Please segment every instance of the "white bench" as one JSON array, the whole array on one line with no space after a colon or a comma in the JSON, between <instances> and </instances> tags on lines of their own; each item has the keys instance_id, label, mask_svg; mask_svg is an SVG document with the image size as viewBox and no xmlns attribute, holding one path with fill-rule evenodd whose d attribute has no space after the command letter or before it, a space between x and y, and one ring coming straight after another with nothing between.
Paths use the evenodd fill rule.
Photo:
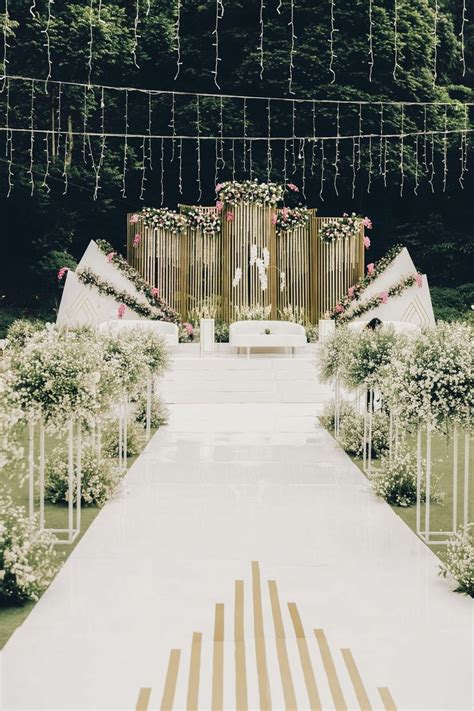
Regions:
<instances>
[{"instance_id":1,"label":"white bench","mask_svg":"<svg viewBox=\"0 0 474 711\"><path fill-rule=\"evenodd\" d=\"M178 326L172 322L153 320L120 320L116 320L103 322L99 326L99 331L114 334L122 333L128 330L139 328L150 331L164 340L167 345L173 347L178 345L179 335Z\"/></svg>"},{"instance_id":2,"label":"white bench","mask_svg":"<svg viewBox=\"0 0 474 711\"><path fill-rule=\"evenodd\" d=\"M305 328L299 324L291 322L281 321L257 320L248 320L244 321L239 321L231 324L229 330L229 342L230 346L238 349L245 348L249 356L250 349L256 347L279 348L291 348L294 355L296 347L305 346L307 342Z\"/></svg>"}]
</instances>

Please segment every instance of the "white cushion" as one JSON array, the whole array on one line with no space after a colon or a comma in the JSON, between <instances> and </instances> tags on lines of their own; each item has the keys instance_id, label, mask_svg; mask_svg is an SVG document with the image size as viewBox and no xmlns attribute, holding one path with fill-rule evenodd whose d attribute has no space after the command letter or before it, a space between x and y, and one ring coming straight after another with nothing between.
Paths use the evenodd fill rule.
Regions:
<instances>
[{"instance_id":1,"label":"white cushion","mask_svg":"<svg viewBox=\"0 0 474 711\"><path fill-rule=\"evenodd\" d=\"M179 336L178 326L172 322L153 320L118 320L102 322L99 326L99 331L114 334L120 333L127 330L139 328L153 332L157 336L161 337L169 346L174 346L178 344Z\"/></svg>"}]
</instances>

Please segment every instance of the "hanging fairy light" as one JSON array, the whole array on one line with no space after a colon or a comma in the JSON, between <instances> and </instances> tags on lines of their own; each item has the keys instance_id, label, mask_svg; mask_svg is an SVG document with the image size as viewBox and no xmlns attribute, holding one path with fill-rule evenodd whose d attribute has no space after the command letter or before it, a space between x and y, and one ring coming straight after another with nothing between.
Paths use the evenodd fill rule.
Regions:
<instances>
[{"instance_id":1,"label":"hanging fairy light","mask_svg":"<svg viewBox=\"0 0 474 711\"><path fill-rule=\"evenodd\" d=\"M219 168L222 169L225 167L224 152L224 129L223 106L223 99L224 98L220 97L219 108L219 155L218 160L219 164Z\"/></svg>"},{"instance_id":2,"label":"hanging fairy light","mask_svg":"<svg viewBox=\"0 0 474 711\"><path fill-rule=\"evenodd\" d=\"M183 192L182 173L182 160L183 140L181 136L178 145L178 187L179 193L181 196Z\"/></svg>"},{"instance_id":3,"label":"hanging fairy light","mask_svg":"<svg viewBox=\"0 0 474 711\"><path fill-rule=\"evenodd\" d=\"M386 136L384 139L384 148L383 169L383 173L382 171L384 187L386 188L387 186L387 173L388 151L388 139Z\"/></svg>"},{"instance_id":4,"label":"hanging fairy light","mask_svg":"<svg viewBox=\"0 0 474 711\"><path fill-rule=\"evenodd\" d=\"M63 195L66 195L68 191L68 171L67 173L68 165L68 151L69 135L66 131L64 138L64 147L63 168L62 175L64 182L64 186Z\"/></svg>"},{"instance_id":5,"label":"hanging fairy light","mask_svg":"<svg viewBox=\"0 0 474 711\"><path fill-rule=\"evenodd\" d=\"M247 147L246 149L247 127L247 100L245 97L243 100L243 171L246 172L246 155Z\"/></svg>"},{"instance_id":6,"label":"hanging fairy light","mask_svg":"<svg viewBox=\"0 0 474 711\"><path fill-rule=\"evenodd\" d=\"M7 197L10 196L13 185L12 174L13 154L13 133L10 129L9 124L10 102L10 80L6 79L5 87L6 93L5 125L6 135L5 155L7 162L7 178L8 184Z\"/></svg>"},{"instance_id":7,"label":"hanging fairy light","mask_svg":"<svg viewBox=\"0 0 474 711\"><path fill-rule=\"evenodd\" d=\"M467 107L466 105L464 108L464 129L460 135L460 159L461 167L460 174L458 180L461 188L464 188L464 174L467 169L467 153L468 149L467 142L468 114Z\"/></svg>"},{"instance_id":8,"label":"hanging fairy light","mask_svg":"<svg viewBox=\"0 0 474 711\"><path fill-rule=\"evenodd\" d=\"M260 0L260 13L259 17L260 25L260 32L259 47L258 47L260 59L260 80L264 79L263 78L264 68L264 8L265 10L264 0Z\"/></svg>"},{"instance_id":9,"label":"hanging fairy light","mask_svg":"<svg viewBox=\"0 0 474 711\"><path fill-rule=\"evenodd\" d=\"M31 195L33 195L35 186L34 177L34 170L33 172L34 164L34 118L35 96L35 82L33 81L31 85L30 115L30 150L29 148L30 161L28 173L30 177Z\"/></svg>"},{"instance_id":10,"label":"hanging fairy light","mask_svg":"<svg viewBox=\"0 0 474 711\"><path fill-rule=\"evenodd\" d=\"M448 115L447 113L448 109L447 104L444 109L444 122L443 120L444 131L442 141L442 147L443 156L442 160L443 166L443 192L446 192L448 171Z\"/></svg>"},{"instance_id":11,"label":"hanging fairy light","mask_svg":"<svg viewBox=\"0 0 474 711\"><path fill-rule=\"evenodd\" d=\"M400 162L399 164L401 177L400 186L400 196L403 196L404 184L405 180L404 165L404 123L405 121L404 106L405 105L401 104L400 125Z\"/></svg>"},{"instance_id":12,"label":"hanging fairy light","mask_svg":"<svg viewBox=\"0 0 474 711\"><path fill-rule=\"evenodd\" d=\"M153 113L152 96L152 92L148 92L148 124L147 128L148 142L148 161L150 170L154 169L153 168L152 155L152 121Z\"/></svg>"},{"instance_id":13,"label":"hanging fairy light","mask_svg":"<svg viewBox=\"0 0 474 711\"><path fill-rule=\"evenodd\" d=\"M181 40L180 36L181 28L181 0L177 0L177 10L175 28L175 32L176 52L177 56L176 63L176 73L174 79L176 80L179 75L181 66L182 65L181 58Z\"/></svg>"},{"instance_id":14,"label":"hanging fairy light","mask_svg":"<svg viewBox=\"0 0 474 711\"><path fill-rule=\"evenodd\" d=\"M53 0L48 0L47 5L47 17L46 22L45 29L40 31L45 35L45 41L44 45L46 49L47 63L48 69L47 76L45 82L45 90L47 94L47 88L48 82L51 77L52 71L52 64L51 53L50 36L49 32L52 18L52 14L51 9Z\"/></svg>"},{"instance_id":15,"label":"hanging fairy light","mask_svg":"<svg viewBox=\"0 0 474 711\"><path fill-rule=\"evenodd\" d=\"M267 104L267 179L269 183L271 181L272 161L271 133L271 101L272 100L268 99Z\"/></svg>"},{"instance_id":16,"label":"hanging fairy light","mask_svg":"<svg viewBox=\"0 0 474 711\"><path fill-rule=\"evenodd\" d=\"M136 68L140 68L137 61L137 54L139 38L139 34L138 29L140 21L140 0L136 0L135 5L135 15L133 25L133 37L132 52L133 62Z\"/></svg>"},{"instance_id":17,"label":"hanging fairy light","mask_svg":"<svg viewBox=\"0 0 474 711\"><path fill-rule=\"evenodd\" d=\"M370 193L371 186L372 180L373 160L372 149L372 136L370 135L368 139L368 176L367 193Z\"/></svg>"},{"instance_id":18,"label":"hanging fairy light","mask_svg":"<svg viewBox=\"0 0 474 711\"><path fill-rule=\"evenodd\" d=\"M462 73L463 78L466 73L465 47L465 26L467 22L467 11L466 0L463 0L462 4L461 21L461 29L459 34L461 42L461 53Z\"/></svg>"},{"instance_id":19,"label":"hanging fairy light","mask_svg":"<svg viewBox=\"0 0 474 711\"><path fill-rule=\"evenodd\" d=\"M382 176L383 172L383 146L384 124L384 107L383 103L380 103L380 109L379 113L380 117L379 128L379 176Z\"/></svg>"},{"instance_id":20,"label":"hanging fairy light","mask_svg":"<svg viewBox=\"0 0 474 711\"><path fill-rule=\"evenodd\" d=\"M125 90L125 104L124 127L125 132L124 135L123 162L122 187L121 193L123 198L127 197L126 196L126 180L128 145L128 130L129 126L128 119L128 90Z\"/></svg>"},{"instance_id":21,"label":"hanging fairy light","mask_svg":"<svg viewBox=\"0 0 474 711\"><path fill-rule=\"evenodd\" d=\"M95 185L93 199L96 200L98 196L98 192L100 188L100 175L104 160L105 154L106 139L105 134L105 97L104 88L102 88L100 102L101 116L100 127L101 131L100 142L100 152L97 167L95 163L92 151L92 148L89 137L89 145L93 168L95 173Z\"/></svg>"},{"instance_id":22,"label":"hanging fairy light","mask_svg":"<svg viewBox=\"0 0 474 711\"><path fill-rule=\"evenodd\" d=\"M8 57L8 49L10 45L8 43L8 37L9 15L8 0L5 0L5 4L3 22L3 67L2 88L2 92L5 87L7 71L7 67L9 62Z\"/></svg>"},{"instance_id":23,"label":"hanging fairy light","mask_svg":"<svg viewBox=\"0 0 474 711\"><path fill-rule=\"evenodd\" d=\"M213 34L215 39L214 43L215 49L215 64L213 72L214 82L217 88L220 89L218 81L218 65L221 60L219 54L219 21L223 18L224 14L224 5L223 0L216 0L215 24L215 28Z\"/></svg>"},{"instance_id":24,"label":"hanging fairy light","mask_svg":"<svg viewBox=\"0 0 474 711\"><path fill-rule=\"evenodd\" d=\"M89 30L88 53L88 81L89 87L91 84L92 71L93 57L93 0L90 0L89 13Z\"/></svg>"},{"instance_id":25,"label":"hanging fairy light","mask_svg":"<svg viewBox=\"0 0 474 711\"><path fill-rule=\"evenodd\" d=\"M171 104L171 118L169 126L172 132L171 151L171 156L170 161L173 162L175 157L175 142L176 138L175 113L175 93L173 92L171 96L172 99Z\"/></svg>"},{"instance_id":26,"label":"hanging fairy light","mask_svg":"<svg viewBox=\"0 0 474 711\"><path fill-rule=\"evenodd\" d=\"M332 84L335 82L336 76L334 69L334 61L336 57L334 52L334 48L335 34L337 31L335 27L335 0L330 0L330 30L329 45L330 55L329 70L332 76L331 83Z\"/></svg>"},{"instance_id":27,"label":"hanging fairy light","mask_svg":"<svg viewBox=\"0 0 474 711\"><path fill-rule=\"evenodd\" d=\"M83 95L83 124L82 147L82 153L83 161L86 165L87 162L86 153L86 141L88 121L88 99L87 92L88 90L86 86L84 86Z\"/></svg>"},{"instance_id":28,"label":"hanging fairy light","mask_svg":"<svg viewBox=\"0 0 474 711\"><path fill-rule=\"evenodd\" d=\"M325 156L324 143L324 139L321 139L321 171L320 186L320 190L319 194L320 200L324 202L324 197L323 197L325 177L324 178L325 164Z\"/></svg>"},{"instance_id":29,"label":"hanging fairy light","mask_svg":"<svg viewBox=\"0 0 474 711\"><path fill-rule=\"evenodd\" d=\"M302 196L306 201L306 157L305 144L305 140L303 137L300 141L299 156L301 161L302 171Z\"/></svg>"},{"instance_id":30,"label":"hanging fairy light","mask_svg":"<svg viewBox=\"0 0 474 711\"><path fill-rule=\"evenodd\" d=\"M438 39L437 35L438 19L438 15L439 9L438 0L435 0L434 7L433 35L433 68L432 72L433 76L433 86L437 85L436 84L437 78L437 49Z\"/></svg>"},{"instance_id":31,"label":"hanging fairy light","mask_svg":"<svg viewBox=\"0 0 474 711\"><path fill-rule=\"evenodd\" d=\"M249 148L249 170L250 180L253 180L253 150L252 141L250 141Z\"/></svg>"},{"instance_id":32,"label":"hanging fairy light","mask_svg":"<svg viewBox=\"0 0 474 711\"><path fill-rule=\"evenodd\" d=\"M351 164L352 170L352 199L354 199L356 186L356 140L354 136L352 139L352 160Z\"/></svg>"},{"instance_id":33,"label":"hanging fairy light","mask_svg":"<svg viewBox=\"0 0 474 711\"><path fill-rule=\"evenodd\" d=\"M369 0L369 53L369 82L373 81L372 80L372 76L374 65L373 37L373 29L374 25L373 18L373 0Z\"/></svg>"},{"instance_id":34,"label":"hanging fairy light","mask_svg":"<svg viewBox=\"0 0 474 711\"><path fill-rule=\"evenodd\" d=\"M424 136L423 153L423 162L425 173L427 174L429 169L428 166L427 142L427 107L425 104L424 108L423 129Z\"/></svg>"},{"instance_id":35,"label":"hanging fairy light","mask_svg":"<svg viewBox=\"0 0 474 711\"><path fill-rule=\"evenodd\" d=\"M219 151L217 137L214 141L214 153L215 157L214 166L214 185L217 185L219 181L218 176L218 163Z\"/></svg>"},{"instance_id":36,"label":"hanging fairy light","mask_svg":"<svg viewBox=\"0 0 474 711\"><path fill-rule=\"evenodd\" d=\"M164 138L165 137L161 136L160 147L160 183L161 199L160 203L163 207L164 201L164 151L165 149Z\"/></svg>"},{"instance_id":37,"label":"hanging fairy light","mask_svg":"<svg viewBox=\"0 0 474 711\"><path fill-rule=\"evenodd\" d=\"M49 194L51 190L48 183L48 179L50 175L50 160L49 137L49 133L45 131L44 138L44 143L45 163L46 165L42 183L41 182L41 187L45 188L47 193ZM54 141L54 135L53 138Z\"/></svg>"},{"instance_id":38,"label":"hanging fairy light","mask_svg":"<svg viewBox=\"0 0 474 711\"><path fill-rule=\"evenodd\" d=\"M286 186L287 180L287 161L288 141L285 137L283 144L283 181Z\"/></svg>"},{"instance_id":39,"label":"hanging fairy light","mask_svg":"<svg viewBox=\"0 0 474 711\"><path fill-rule=\"evenodd\" d=\"M340 129L340 105L338 101L336 112L336 130L335 149L334 172L334 177L333 182L335 194L339 195L337 186L337 182L339 174L339 151Z\"/></svg>"},{"instance_id":40,"label":"hanging fairy light","mask_svg":"<svg viewBox=\"0 0 474 711\"><path fill-rule=\"evenodd\" d=\"M197 137L196 144L197 166L197 174L198 196L198 201L200 202L202 197L201 174L201 162L200 129L200 107L199 94L196 98L196 123Z\"/></svg>"},{"instance_id":41,"label":"hanging fairy light","mask_svg":"<svg viewBox=\"0 0 474 711\"><path fill-rule=\"evenodd\" d=\"M315 103L316 102L312 101L312 139L311 164L310 170L312 177L315 171L316 155L317 142L316 139L316 122L315 107Z\"/></svg>"},{"instance_id":42,"label":"hanging fairy light","mask_svg":"<svg viewBox=\"0 0 474 711\"><path fill-rule=\"evenodd\" d=\"M398 37L398 13L399 9L398 4L398 0L394 0L394 56L393 75L393 79L396 80L397 78L397 71L400 67L398 61L399 54Z\"/></svg>"},{"instance_id":43,"label":"hanging fairy light","mask_svg":"<svg viewBox=\"0 0 474 711\"><path fill-rule=\"evenodd\" d=\"M233 138L231 142L231 150L230 148L231 155L232 175L232 179L233 183L235 181L236 167L235 146L235 139Z\"/></svg>"},{"instance_id":44,"label":"hanging fairy light","mask_svg":"<svg viewBox=\"0 0 474 711\"><path fill-rule=\"evenodd\" d=\"M435 168L435 142L434 133L431 133L431 153L430 168L431 172L429 181L431 188L432 193L436 192L434 186Z\"/></svg>"},{"instance_id":45,"label":"hanging fairy light","mask_svg":"<svg viewBox=\"0 0 474 711\"><path fill-rule=\"evenodd\" d=\"M62 121L62 84L63 83L59 82L58 89L58 100L56 116L57 118L57 139L56 150L59 156L61 139Z\"/></svg>"},{"instance_id":46,"label":"hanging fairy light","mask_svg":"<svg viewBox=\"0 0 474 711\"><path fill-rule=\"evenodd\" d=\"M292 147L292 174L294 175L297 169L296 162L295 144L296 138L296 111L295 102L293 99L292 104L292 139L291 143Z\"/></svg>"},{"instance_id":47,"label":"hanging fairy light","mask_svg":"<svg viewBox=\"0 0 474 711\"><path fill-rule=\"evenodd\" d=\"M418 193L419 181L419 142L419 134L416 134L415 139L415 146L414 150L415 158L414 184L414 193L417 197Z\"/></svg>"},{"instance_id":48,"label":"hanging fairy light","mask_svg":"<svg viewBox=\"0 0 474 711\"><path fill-rule=\"evenodd\" d=\"M361 164L361 152L362 130L362 104L363 103L359 102L358 115L358 130L357 153L357 170L360 170Z\"/></svg>"},{"instance_id":49,"label":"hanging fairy light","mask_svg":"<svg viewBox=\"0 0 474 711\"><path fill-rule=\"evenodd\" d=\"M290 52L289 67L289 74L288 78L289 84L289 93L294 95L293 86L294 54L295 54L295 41L297 38L295 34L294 17L294 0L290 0L290 20L289 24L291 36Z\"/></svg>"}]
</instances>

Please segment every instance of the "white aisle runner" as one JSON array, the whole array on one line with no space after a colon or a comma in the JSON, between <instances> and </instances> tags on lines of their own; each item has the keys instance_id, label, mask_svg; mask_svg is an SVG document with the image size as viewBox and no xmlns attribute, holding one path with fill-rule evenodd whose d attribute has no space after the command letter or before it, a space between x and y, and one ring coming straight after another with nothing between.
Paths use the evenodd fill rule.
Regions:
<instances>
[{"instance_id":1,"label":"white aisle runner","mask_svg":"<svg viewBox=\"0 0 474 711\"><path fill-rule=\"evenodd\" d=\"M253 358L177 359L163 389L171 411L170 424L156 435L127 476L121 496L104 508L43 598L4 649L2 664L2 709L78 710L188 708L358 709L467 710L472 708L472 601L451 592L448 583L438 577L438 561L391 510L373 496L363 476L313 417L329 392L316 383L312 355L293 359Z\"/></svg>"}]
</instances>

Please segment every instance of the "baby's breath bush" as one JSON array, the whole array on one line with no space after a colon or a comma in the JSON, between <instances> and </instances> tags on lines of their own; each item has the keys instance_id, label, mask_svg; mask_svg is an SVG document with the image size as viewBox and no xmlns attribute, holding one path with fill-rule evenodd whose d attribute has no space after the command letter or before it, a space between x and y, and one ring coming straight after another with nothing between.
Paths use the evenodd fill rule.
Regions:
<instances>
[{"instance_id":1,"label":"baby's breath bush","mask_svg":"<svg viewBox=\"0 0 474 711\"><path fill-rule=\"evenodd\" d=\"M364 419L362 414L353 411L342 418L340 425L339 437L339 441L343 449L349 454L356 457L363 457ZM389 437L389 418L385 413L380 412L373 413L372 422L372 445L371 457L379 457L388 449Z\"/></svg>"},{"instance_id":2,"label":"baby's breath bush","mask_svg":"<svg viewBox=\"0 0 474 711\"><path fill-rule=\"evenodd\" d=\"M335 425L335 400L331 400L325 403L322 414L319 418L322 425L329 430L333 430ZM356 413L354 406L346 401L342 400L340 404L340 420L348 416L355 417Z\"/></svg>"},{"instance_id":3,"label":"baby's breath bush","mask_svg":"<svg viewBox=\"0 0 474 711\"><path fill-rule=\"evenodd\" d=\"M55 575L59 566L54 548L55 537L47 532L38 532L38 520L30 521L24 508L14 505L10 495L4 489L0 493L0 603L20 603L30 600L37 600L43 591L48 587Z\"/></svg>"},{"instance_id":4,"label":"baby's breath bush","mask_svg":"<svg viewBox=\"0 0 474 711\"><path fill-rule=\"evenodd\" d=\"M9 345L9 348L23 348L27 340L37 332L44 330L45 324L41 320L18 319L9 326L7 333L7 337Z\"/></svg>"},{"instance_id":5,"label":"baby's breath bush","mask_svg":"<svg viewBox=\"0 0 474 711\"><path fill-rule=\"evenodd\" d=\"M396 335L393 329L381 327L374 330L365 328L358 332L351 338L350 347L346 352L342 362L342 380L350 388L357 388L361 386L375 386L378 382L381 369L390 362L392 351L395 345L402 337Z\"/></svg>"},{"instance_id":6,"label":"baby's breath bush","mask_svg":"<svg viewBox=\"0 0 474 711\"><path fill-rule=\"evenodd\" d=\"M465 528L461 528L457 533L453 535L446 547L446 556L444 564L441 568L440 573L443 577L452 576L457 582L456 592L461 592L474 598L474 524L470 524Z\"/></svg>"},{"instance_id":7,"label":"baby's breath bush","mask_svg":"<svg viewBox=\"0 0 474 711\"><path fill-rule=\"evenodd\" d=\"M119 431L118 420L112 419L107 421L102 430L102 450L104 454L113 457L118 456L119 452ZM144 444L144 432L142 426L130 418L127 425L127 456L135 456L139 454Z\"/></svg>"},{"instance_id":8,"label":"baby's breath bush","mask_svg":"<svg viewBox=\"0 0 474 711\"><path fill-rule=\"evenodd\" d=\"M167 423L169 414L166 406L156 393L154 394L152 399L151 408L151 429L157 429ZM139 395L134 403L134 414L135 420L144 426L146 425L147 399L145 394L143 393Z\"/></svg>"},{"instance_id":9,"label":"baby's breath bush","mask_svg":"<svg viewBox=\"0 0 474 711\"><path fill-rule=\"evenodd\" d=\"M391 460L387 454L382 457L379 465L372 470L371 480L374 492L393 506L407 507L416 503L417 481L417 462L416 455L405 447L401 445L397 452L393 452ZM431 501L439 501L441 497L438 488L438 480L436 476L431 474L430 497ZM422 466L421 501L426 501L425 461Z\"/></svg>"},{"instance_id":10,"label":"baby's breath bush","mask_svg":"<svg viewBox=\"0 0 474 711\"><path fill-rule=\"evenodd\" d=\"M82 449L81 460L81 503L85 506L102 506L116 491L121 478L121 474L117 467L116 462L109 457L99 456L95 447L88 445ZM68 476L68 461L63 449L58 448L53 453L52 457L48 460L46 468L45 498L52 503L69 503ZM74 503L78 502L75 487L73 497Z\"/></svg>"},{"instance_id":11,"label":"baby's breath bush","mask_svg":"<svg viewBox=\"0 0 474 711\"><path fill-rule=\"evenodd\" d=\"M355 337L355 333L346 327L338 327L333 334L322 343L318 355L318 365L321 381L326 382L331 381L342 369L353 341Z\"/></svg>"}]
</instances>

